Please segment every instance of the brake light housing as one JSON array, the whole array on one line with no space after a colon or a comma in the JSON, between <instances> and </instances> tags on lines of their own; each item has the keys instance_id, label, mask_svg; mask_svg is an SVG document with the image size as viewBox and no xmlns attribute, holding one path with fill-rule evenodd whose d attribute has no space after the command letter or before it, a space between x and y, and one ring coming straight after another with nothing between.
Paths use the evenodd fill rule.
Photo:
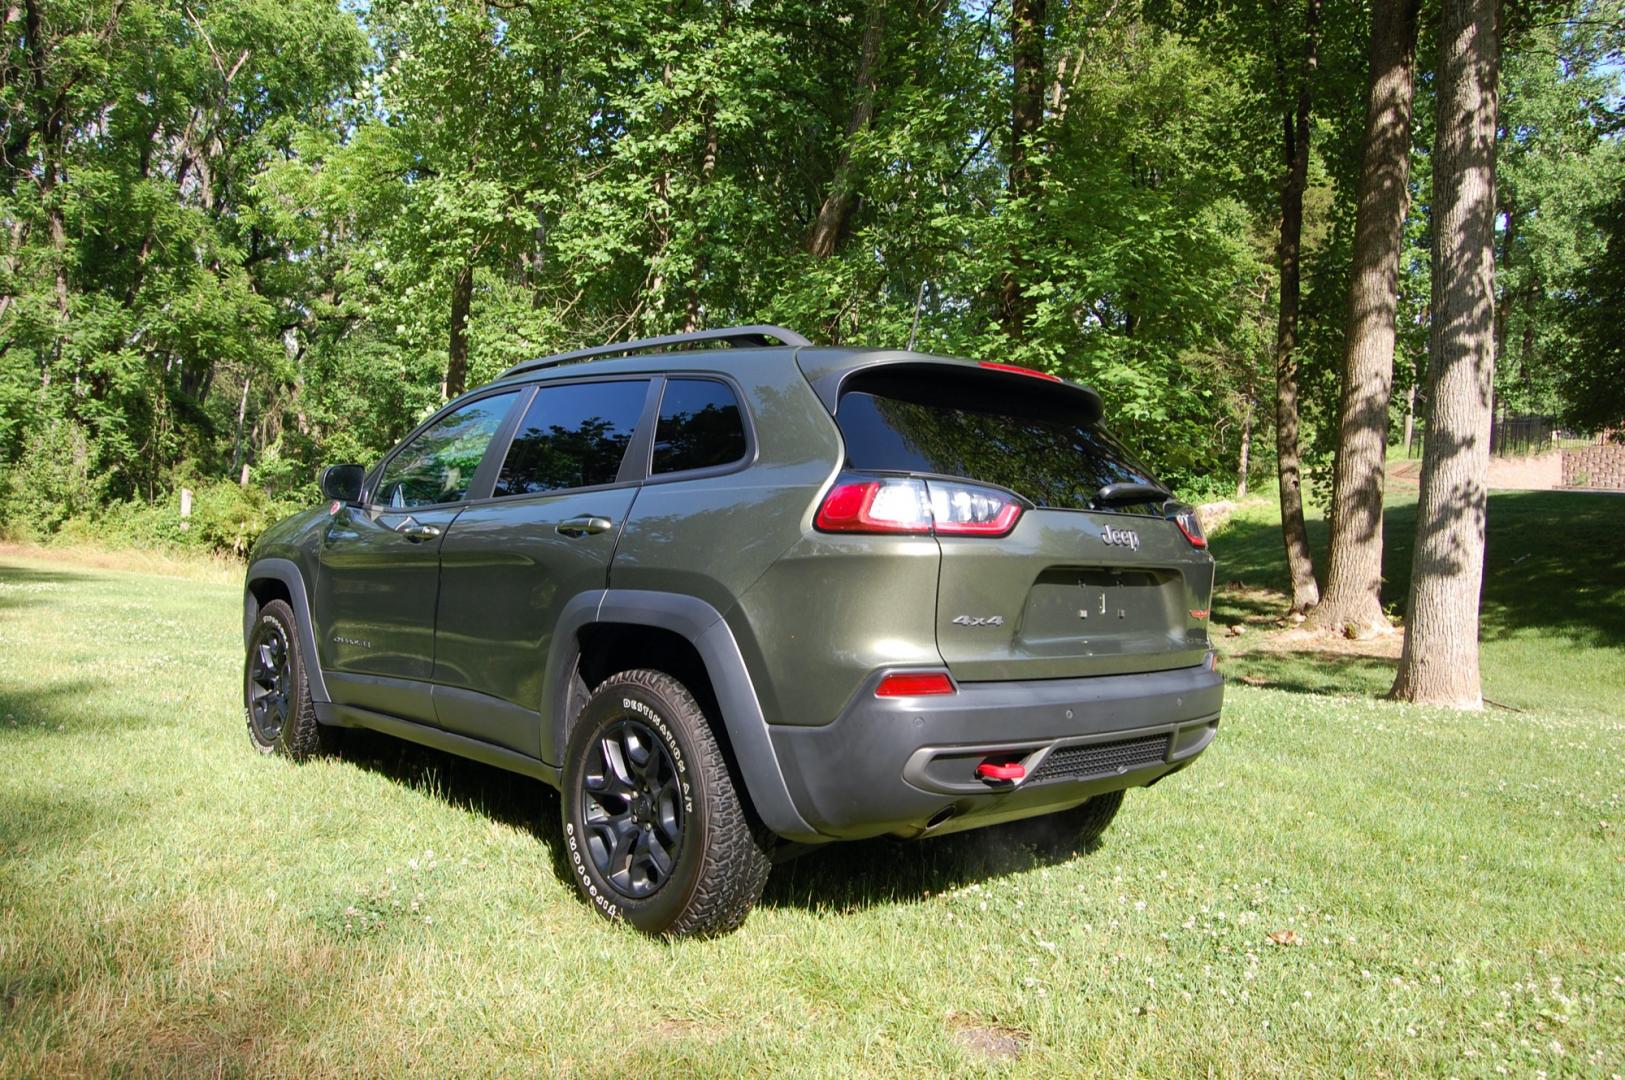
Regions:
<instances>
[{"instance_id":1,"label":"brake light housing","mask_svg":"<svg viewBox=\"0 0 1625 1080\"><path fill-rule=\"evenodd\" d=\"M998 537L1009 535L1026 509L1026 504L1012 493L999 488L958 480L896 476L871 476L843 473L822 500L813 523L821 532L842 533Z\"/></svg>"},{"instance_id":2,"label":"brake light housing","mask_svg":"<svg viewBox=\"0 0 1625 1080\"><path fill-rule=\"evenodd\" d=\"M1200 549L1206 549L1209 545L1197 514L1193 507L1183 506L1175 509L1170 515L1170 519L1191 546Z\"/></svg>"},{"instance_id":3,"label":"brake light housing","mask_svg":"<svg viewBox=\"0 0 1625 1080\"><path fill-rule=\"evenodd\" d=\"M815 518L815 526L824 532L852 533L930 534L933 524L928 495L922 481L905 478L859 478L842 475L826 495Z\"/></svg>"}]
</instances>

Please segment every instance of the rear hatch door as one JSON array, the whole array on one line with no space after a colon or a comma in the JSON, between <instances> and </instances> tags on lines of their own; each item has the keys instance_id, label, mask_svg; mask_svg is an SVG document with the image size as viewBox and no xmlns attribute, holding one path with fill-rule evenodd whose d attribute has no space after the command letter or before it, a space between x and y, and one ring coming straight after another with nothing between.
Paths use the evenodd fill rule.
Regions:
<instances>
[{"instance_id":1,"label":"rear hatch door","mask_svg":"<svg viewBox=\"0 0 1625 1080\"><path fill-rule=\"evenodd\" d=\"M901 364L856 371L843 385L835 415L846 442L849 469L965 479L1004 488L1025 499L1030 506L1007 537L942 536L936 619L938 647L955 678L973 681L1055 678L1161 670L1202 664L1208 646L1206 614L1213 581L1213 562L1165 515L1155 479L1099 422L1098 398L1077 388L1006 370ZM1108 485L1143 485L1114 497Z\"/></svg>"}]
</instances>

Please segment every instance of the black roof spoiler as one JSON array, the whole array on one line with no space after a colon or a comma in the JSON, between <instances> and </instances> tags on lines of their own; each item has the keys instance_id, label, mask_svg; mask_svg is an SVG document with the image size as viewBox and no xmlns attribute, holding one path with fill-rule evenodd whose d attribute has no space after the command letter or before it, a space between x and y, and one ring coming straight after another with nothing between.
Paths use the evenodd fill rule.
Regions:
<instances>
[{"instance_id":1,"label":"black roof spoiler","mask_svg":"<svg viewBox=\"0 0 1625 1080\"><path fill-rule=\"evenodd\" d=\"M840 394L848 380L881 377L886 373L921 376L930 379L950 375L970 381L985 379L998 382L1008 387L1023 387L1035 400L1066 401L1078 406L1086 420L1092 422L1100 420L1104 411L1101 397L1093 388L1039 372L1004 364L894 350L814 349L800 350L796 355L797 363L832 416L837 412Z\"/></svg>"}]
</instances>

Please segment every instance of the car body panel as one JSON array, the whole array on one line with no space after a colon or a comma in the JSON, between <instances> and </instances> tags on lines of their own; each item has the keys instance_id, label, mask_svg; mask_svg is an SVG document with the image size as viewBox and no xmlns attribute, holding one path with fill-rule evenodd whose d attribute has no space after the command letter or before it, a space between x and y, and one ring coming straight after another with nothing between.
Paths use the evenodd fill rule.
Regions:
<instances>
[{"instance_id":1,"label":"car body panel","mask_svg":"<svg viewBox=\"0 0 1625 1080\"><path fill-rule=\"evenodd\" d=\"M433 681L440 686L479 693L519 709L463 707L467 694L437 695L440 722L449 730L540 756L540 731L535 721L543 706L544 666L554 628L565 604L577 594L605 588L617 539L638 494L635 484L614 487L486 501L466 508L445 535L440 548L440 602L435 624ZM563 535L558 527L584 517L597 517L610 524L603 532Z\"/></svg>"},{"instance_id":2,"label":"car body panel","mask_svg":"<svg viewBox=\"0 0 1625 1080\"><path fill-rule=\"evenodd\" d=\"M1151 516L1039 509L1026 511L1010 535L992 543L980 538L944 537L936 635L943 657L954 677L969 681L1059 678L1161 670L1199 665L1208 650L1205 616L1212 582L1212 560L1189 544L1171 521ZM1134 547L1103 541L1108 531L1134 537Z\"/></svg>"},{"instance_id":3,"label":"car body panel","mask_svg":"<svg viewBox=\"0 0 1625 1080\"><path fill-rule=\"evenodd\" d=\"M411 719L434 719L427 695L434 668L434 629L439 587L439 545L463 507L419 508L409 511L378 511L344 505L332 516L321 545L313 599L319 659L336 702L393 712L406 708ZM416 524L441 531L430 539L414 540L402 532Z\"/></svg>"}]
</instances>

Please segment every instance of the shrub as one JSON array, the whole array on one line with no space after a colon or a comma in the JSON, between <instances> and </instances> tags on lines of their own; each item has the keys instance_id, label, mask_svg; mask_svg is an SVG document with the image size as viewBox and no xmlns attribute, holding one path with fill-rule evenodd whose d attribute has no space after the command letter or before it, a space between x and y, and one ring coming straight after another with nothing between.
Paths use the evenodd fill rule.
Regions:
<instances>
[{"instance_id":1,"label":"shrub","mask_svg":"<svg viewBox=\"0 0 1625 1080\"><path fill-rule=\"evenodd\" d=\"M0 491L0 524L8 534L27 539L40 539L50 536L69 518L90 513L100 502L106 483L106 475L95 468L93 444L84 427L70 420L54 416L39 422L27 432L18 461L8 470Z\"/></svg>"},{"instance_id":2,"label":"shrub","mask_svg":"<svg viewBox=\"0 0 1625 1080\"><path fill-rule=\"evenodd\" d=\"M195 494L189 532L195 534L195 542L217 551L246 555L260 535L274 523L296 509L296 505L274 500L257 486L242 487L231 482L220 482L202 488Z\"/></svg>"}]
</instances>

